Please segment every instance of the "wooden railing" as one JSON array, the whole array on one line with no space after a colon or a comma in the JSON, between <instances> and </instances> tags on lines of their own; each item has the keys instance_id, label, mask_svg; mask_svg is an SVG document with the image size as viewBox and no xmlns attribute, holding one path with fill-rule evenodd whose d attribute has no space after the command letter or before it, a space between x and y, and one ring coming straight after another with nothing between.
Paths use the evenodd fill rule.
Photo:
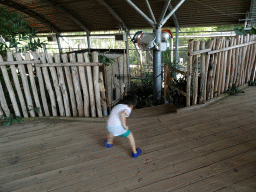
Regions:
<instances>
[{"instance_id":1,"label":"wooden railing","mask_svg":"<svg viewBox=\"0 0 256 192\"><path fill-rule=\"evenodd\" d=\"M39 53L34 52L30 53L25 53L23 60L21 53L16 53L14 59L13 52L7 52L7 61L4 61L0 54L0 66L3 77L3 81L0 82L0 115L4 115L9 116L12 110L16 116L31 117L40 116L68 116L91 117L102 117L102 106L104 111L106 108L106 103L105 96L103 80L103 74L99 72L99 66L103 64L98 62L98 52L93 52L92 54L93 62L91 62L87 53L77 54L77 59L75 54L70 54L68 59L68 54L54 54L54 61L50 54ZM38 115L35 113L35 109L39 110ZM31 53L33 57L33 61L31 58Z\"/></svg>"},{"instance_id":2,"label":"wooden railing","mask_svg":"<svg viewBox=\"0 0 256 192\"><path fill-rule=\"evenodd\" d=\"M240 86L245 84L250 80L254 80L255 76L256 62L255 63L256 51L256 40L255 35L251 35L241 35L227 39L223 38L215 38L209 41L206 49L205 47L206 41L198 41L190 40L188 44L188 49L187 72L182 72L178 70L174 69L169 66L165 66L165 96L169 88L172 88L179 92L186 97L186 106L194 105L203 103L225 92L227 89L233 85ZM176 71L186 76L187 82L186 93L172 86L168 80L170 77L171 71ZM193 79L192 96L191 95L191 79Z\"/></svg>"}]
</instances>

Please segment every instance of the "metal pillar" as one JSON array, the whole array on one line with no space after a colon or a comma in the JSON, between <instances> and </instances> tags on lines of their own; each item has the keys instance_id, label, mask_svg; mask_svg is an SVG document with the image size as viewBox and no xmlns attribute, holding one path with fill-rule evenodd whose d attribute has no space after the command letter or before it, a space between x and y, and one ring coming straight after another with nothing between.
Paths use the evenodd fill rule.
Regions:
<instances>
[{"instance_id":1,"label":"metal pillar","mask_svg":"<svg viewBox=\"0 0 256 192\"><path fill-rule=\"evenodd\" d=\"M129 45L128 40L129 34L129 30L126 30L126 37L127 35L126 44L126 52L127 56L126 54L127 64L127 69L128 81L128 85L127 89L129 92L130 88L130 71L129 56Z\"/></svg>"},{"instance_id":2,"label":"metal pillar","mask_svg":"<svg viewBox=\"0 0 256 192\"><path fill-rule=\"evenodd\" d=\"M60 40L60 36L59 38L60 34L56 33L56 37L59 51L59 54L62 54L62 50Z\"/></svg>"},{"instance_id":3,"label":"metal pillar","mask_svg":"<svg viewBox=\"0 0 256 192\"><path fill-rule=\"evenodd\" d=\"M156 101L156 104L160 104L161 100L161 90L162 86L161 71L161 52L159 46L158 49L154 49L153 52L153 76L154 80L153 91L154 97ZM156 28L154 31L154 33L156 37L156 41L155 41L158 46L160 45L161 41L161 28Z\"/></svg>"},{"instance_id":4,"label":"metal pillar","mask_svg":"<svg viewBox=\"0 0 256 192\"><path fill-rule=\"evenodd\" d=\"M87 40L88 48L90 51L91 47L90 40L90 35L87 31Z\"/></svg>"},{"instance_id":5,"label":"metal pillar","mask_svg":"<svg viewBox=\"0 0 256 192\"><path fill-rule=\"evenodd\" d=\"M179 33L179 29L180 28L176 27L176 33L175 46L175 62L179 63L178 62L178 57L179 59L178 50L178 41Z\"/></svg>"}]
</instances>

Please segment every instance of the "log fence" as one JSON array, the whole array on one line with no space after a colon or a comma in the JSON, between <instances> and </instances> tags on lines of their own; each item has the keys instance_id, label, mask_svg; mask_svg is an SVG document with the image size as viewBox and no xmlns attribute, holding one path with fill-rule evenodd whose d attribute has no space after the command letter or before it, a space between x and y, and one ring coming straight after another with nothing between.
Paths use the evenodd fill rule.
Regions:
<instances>
[{"instance_id":1,"label":"log fence","mask_svg":"<svg viewBox=\"0 0 256 192\"><path fill-rule=\"evenodd\" d=\"M100 117L107 115L106 108L106 102L104 84L104 78L102 73L99 73L99 67L103 64L98 62L98 53L93 51L92 55L93 61L90 61L88 53L70 54L71 55L64 54L60 55L56 53L53 57L49 54L32 52L23 54L17 53L7 52L6 62L0 54L0 70L2 77L2 81L0 81L0 115L10 116L11 112L15 115L25 117L59 116ZM100 88L100 83L103 88ZM104 113L101 112L103 108Z\"/></svg>"},{"instance_id":2,"label":"log fence","mask_svg":"<svg viewBox=\"0 0 256 192\"><path fill-rule=\"evenodd\" d=\"M164 91L165 99L168 100L169 96L168 92L170 87L171 88L179 92L186 97L186 106L201 104L224 93L227 89L232 87L232 85L240 86L255 78L256 64L255 58L256 56L256 36L247 34L248 35L241 35L227 39L225 37L219 38L214 38L207 42L207 49L205 41L199 41L189 40L188 44L188 48L187 71L185 72L175 69L165 64L164 69ZM186 92L180 90L172 86L171 74L173 70L184 75L187 81ZM191 81L193 78L192 91L191 88Z\"/></svg>"}]
</instances>

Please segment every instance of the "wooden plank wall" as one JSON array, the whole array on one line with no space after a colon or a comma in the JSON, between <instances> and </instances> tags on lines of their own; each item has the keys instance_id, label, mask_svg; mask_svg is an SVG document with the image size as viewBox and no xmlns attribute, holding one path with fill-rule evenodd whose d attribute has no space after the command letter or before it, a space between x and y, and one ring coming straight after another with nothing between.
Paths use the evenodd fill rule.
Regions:
<instances>
[{"instance_id":1,"label":"wooden plank wall","mask_svg":"<svg viewBox=\"0 0 256 192\"><path fill-rule=\"evenodd\" d=\"M213 38L206 43L205 41L198 41L190 40L188 43L188 58L187 71L185 75L187 79L186 106L201 104L209 100L222 94L234 85L240 86L255 78L256 64L255 58L256 56L256 36L247 34L248 35L241 35L234 37L227 38L223 37L219 38ZM165 78L166 80L174 69L166 67L169 72L165 72ZM193 79L193 84L192 95L190 94L191 78ZM174 88L165 82L165 92L169 89L168 87ZM183 91L173 88L184 95Z\"/></svg>"},{"instance_id":2,"label":"wooden plank wall","mask_svg":"<svg viewBox=\"0 0 256 192\"><path fill-rule=\"evenodd\" d=\"M0 54L0 71L3 77L3 81L0 84L0 115L10 116L10 112L17 116L27 117L44 116L68 116L91 117L102 117L102 105L105 111L106 109L106 103L101 101L105 98L105 92L99 88L99 81L104 83L104 74L99 74L99 66L103 66L98 61L98 53L93 51L93 61L91 62L87 53L81 54L61 54L63 55L55 54L53 58L51 54L39 53L34 52L25 54L8 52L7 55L7 61L4 61ZM103 115L107 115L106 110ZM36 108L40 110L37 112Z\"/></svg>"}]
</instances>

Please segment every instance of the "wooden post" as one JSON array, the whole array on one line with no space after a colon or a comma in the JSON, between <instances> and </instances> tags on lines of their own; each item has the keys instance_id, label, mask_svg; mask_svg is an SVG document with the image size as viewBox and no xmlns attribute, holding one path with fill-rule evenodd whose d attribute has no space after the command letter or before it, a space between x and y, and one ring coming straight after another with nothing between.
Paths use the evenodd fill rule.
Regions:
<instances>
[{"instance_id":1,"label":"wooden post","mask_svg":"<svg viewBox=\"0 0 256 192\"><path fill-rule=\"evenodd\" d=\"M86 69L88 82L89 92L90 99L89 102L90 100L91 115L92 117L96 117L95 101L94 92L93 81L92 77L92 73L91 66L87 66ZM85 54L84 52L85 63L90 63L90 61L89 56L87 51Z\"/></svg>"},{"instance_id":2,"label":"wooden post","mask_svg":"<svg viewBox=\"0 0 256 192\"><path fill-rule=\"evenodd\" d=\"M78 71L76 66L72 66L71 68L72 74L73 82L75 93L77 105L78 113L79 117L85 116L84 115L83 102L82 97L79 80L79 76ZM70 55L70 59L71 63L75 63L76 62L75 53L71 53Z\"/></svg>"},{"instance_id":3,"label":"wooden post","mask_svg":"<svg viewBox=\"0 0 256 192\"><path fill-rule=\"evenodd\" d=\"M167 81L168 75L167 77L168 73L168 64L164 64L164 96L165 100L169 100L169 98L167 98L167 94L168 88Z\"/></svg>"},{"instance_id":4,"label":"wooden post","mask_svg":"<svg viewBox=\"0 0 256 192\"><path fill-rule=\"evenodd\" d=\"M229 85L230 82L232 77L231 74L232 69L233 71L232 64L232 52L233 50L232 49L228 51L227 66L227 75L225 87L225 91L228 89ZM234 40L235 40L232 36L230 46L233 46L234 44Z\"/></svg>"},{"instance_id":5,"label":"wooden post","mask_svg":"<svg viewBox=\"0 0 256 192\"><path fill-rule=\"evenodd\" d=\"M99 66L93 66L93 72L94 88L95 92L96 104L97 109L98 117L102 117L102 113L101 104L100 98L99 81ZM93 62L98 62L98 52L93 52L92 55L93 58Z\"/></svg>"},{"instance_id":6,"label":"wooden post","mask_svg":"<svg viewBox=\"0 0 256 192\"><path fill-rule=\"evenodd\" d=\"M239 85L243 85L244 84L245 70L246 65L245 61L246 57L246 53L248 48L248 46L244 46L242 49L242 61L241 72L241 76ZM244 36L244 43L247 43L248 41L248 37L249 33L248 35Z\"/></svg>"},{"instance_id":7,"label":"wooden post","mask_svg":"<svg viewBox=\"0 0 256 192\"><path fill-rule=\"evenodd\" d=\"M50 70L53 83L53 87L54 85L56 95L59 108L60 116L65 116L65 111L63 103L62 95L60 90L59 81L57 77L57 75L55 67L49 67ZM53 60L51 55L50 54L46 54L47 59L48 63L49 64L53 64Z\"/></svg>"},{"instance_id":8,"label":"wooden post","mask_svg":"<svg viewBox=\"0 0 256 192\"><path fill-rule=\"evenodd\" d=\"M211 84L210 98L213 98L214 97L214 93L215 81L216 71L218 60L218 54L214 54L213 58L212 56L213 62L212 60L213 64L213 68L212 81L210 82ZM216 39L214 48L215 50L219 50L222 44L222 43L220 39Z\"/></svg>"},{"instance_id":9,"label":"wooden post","mask_svg":"<svg viewBox=\"0 0 256 192\"><path fill-rule=\"evenodd\" d=\"M26 106L25 102L21 89L17 73L15 65L10 65L11 70L15 86L19 99L23 113L24 117L28 117L27 109ZM9 52L8 50L7 55L7 60L10 61L14 61L12 52ZM20 116L19 114L18 116Z\"/></svg>"},{"instance_id":10,"label":"wooden post","mask_svg":"<svg viewBox=\"0 0 256 192\"><path fill-rule=\"evenodd\" d=\"M201 55L201 77L199 92L199 104L202 104L204 101L204 94L206 82L205 83L206 79L206 62L205 64L206 55L207 54L203 53ZM200 50L204 50L205 48L205 41L201 41L200 44Z\"/></svg>"},{"instance_id":11,"label":"wooden post","mask_svg":"<svg viewBox=\"0 0 256 192\"><path fill-rule=\"evenodd\" d=\"M237 70L236 82L236 86L239 86L240 85L240 81L242 68L242 49L243 49L241 46L239 49L238 47L238 51L237 54L238 52L237 59L238 63ZM243 42L243 37L241 34L239 37L239 44L242 44Z\"/></svg>"},{"instance_id":12,"label":"wooden post","mask_svg":"<svg viewBox=\"0 0 256 192\"><path fill-rule=\"evenodd\" d=\"M57 116L57 108L56 104L54 90L53 92L52 86L51 84L49 75L47 67L42 67L42 69L46 85L47 90L50 98L52 110L52 114L53 116ZM45 55L46 54L41 52L40 54L39 52L40 59L42 63L46 63Z\"/></svg>"},{"instance_id":13,"label":"wooden post","mask_svg":"<svg viewBox=\"0 0 256 192\"><path fill-rule=\"evenodd\" d=\"M255 79L256 65L256 58L255 60L256 54L256 44L254 44L254 52L252 62L252 68L250 78L250 80L254 81Z\"/></svg>"},{"instance_id":14,"label":"wooden post","mask_svg":"<svg viewBox=\"0 0 256 192\"><path fill-rule=\"evenodd\" d=\"M247 48L245 59L245 69L243 79L243 84L247 83L247 79L249 71L250 66L249 62L250 58L251 50L252 45L248 45ZM252 39L252 35L251 37L248 33L247 38L247 42L250 42Z\"/></svg>"},{"instance_id":15,"label":"wooden post","mask_svg":"<svg viewBox=\"0 0 256 192\"><path fill-rule=\"evenodd\" d=\"M23 64L19 64L18 66L20 70L21 79L22 79L23 88L25 95L25 96L27 103L27 107L29 110L30 115L31 117L35 117L35 111L34 113L32 98L30 92L28 81L25 69L25 66ZM16 53L15 55L17 60L19 61L23 61L22 60L20 53Z\"/></svg>"},{"instance_id":16,"label":"wooden post","mask_svg":"<svg viewBox=\"0 0 256 192\"><path fill-rule=\"evenodd\" d=\"M236 49L232 49L232 55L231 70L231 75L230 80L229 87L232 87L233 83L234 85L235 80L236 66L237 66L236 63L237 65L236 59L236 55L237 51ZM237 45L237 38L233 37L234 41L233 44L234 46Z\"/></svg>"},{"instance_id":17,"label":"wooden post","mask_svg":"<svg viewBox=\"0 0 256 192\"><path fill-rule=\"evenodd\" d=\"M191 85L191 81L192 65L192 57L194 56L188 55L187 66L187 78L186 93L186 106L189 107L190 105L190 99ZM188 43L188 54L192 52L193 50L193 39L190 39Z\"/></svg>"},{"instance_id":18,"label":"wooden post","mask_svg":"<svg viewBox=\"0 0 256 192\"><path fill-rule=\"evenodd\" d=\"M218 86L218 91L217 95L219 96L222 92L222 88L224 75L225 61L225 52L223 52L225 51L221 52L220 68L218 69L220 69L219 73ZM222 41L223 41L222 48L225 48L226 46L225 36L224 38L223 36Z\"/></svg>"},{"instance_id":19,"label":"wooden post","mask_svg":"<svg viewBox=\"0 0 256 192\"><path fill-rule=\"evenodd\" d=\"M77 116L77 108L75 98L74 89L71 75L70 70L71 69L67 66L65 67L64 68L65 72L68 85L70 99L71 101L72 110L72 114L73 116ZM68 61L67 54L62 54L62 59L64 63L68 63Z\"/></svg>"},{"instance_id":20,"label":"wooden post","mask_svg":"<svg viewBox=\"0 0 256 192\"><path fill-rule=\"evenodd\" d=\"M68 93L66 88L64 76L63 69L62 67L57 67L57 72L59 79L59 86L61 90L63 98L64 105L65 109L65 113L67 117L71 116L70 108L69 104L69 100ZM54 55L55 61L55 63L61 63L60 58L60 54L56 54Z\"/></svg>"},{"instance_id":21,"label":"wooden post","mask_svg":"<svg viewBox=\"0 0 256 192\"><path fill-rule=\"evenodd\" d=\"M228 51L226 51L224 52L224 56L223 71L222 81L221 88L221 93L223 93L225 91L226 87L225 87L227 79L226 80L227 76L227 73L226 75L227 69L227 65ZM230 42L231 41L227 40L223 42L225 42L225 47L229 47Z\"/></svg>"},{"instance_id":22,"label":"wooden post","mask_svg":"<svg viewBox=\"0 0 256 192\"><path fill-rule=\"evenodd\" d=\"M205 80L204 85L205 83L204 88L204 93L203 102L205 102L207 98L207 87L208 83L207 79L208 80L209 64L211 55L207 54L206 56L205 71ZM208 48L212 50L214 42L214 40L210 40L208 46Z\"/></svg>"},{"instance_id":23,"label":"wooden post","mask_svg":"<svg viewBox=\"0 0 256 192\"><path fill-rule=\"evenodd\" d=\"M85 68L84 66L80 66L78 67L79 71L80 80L83 92L84 104L84 113L85 117L89 117L89 97L87 83L85 73ZM77 54L78 62L84 62L83 54L82 53L78 53L80 54Z\"/></svg>"},{"instance_id":24,"label":"wooden post","mask_svg":"<svg viewBox=\"0 0 256 192\"><path fill-rule=\"evenodd\" d=\"M254 44L253 44L251 45L250 46L250 52L248 57L248 61L246 62L248 62L248 66L246 78L245 82L247 83L250 79L251 72L252 68L252 63L253 65L252 61L253 57L252 59L254 52ZM254 35L251 35L250 41L253 41Z\"/></svg>"},{"instance_id":25,"label":"wooden post","mask_svg":"<svg viewBox=\"0 0 256 192\"><path fill-rule=\"evenodd\" d=\"M0 105L1 103L0 107L8 118L10 115L10 111L7 103L5 97L4 92L2 87L2 83L0 81ZM1 115L3 115L2 113Z\"/></svg>"},{"instance_id":26,"label":"wooden post","mask_svg":"<svg viewBox=\"0 0 256 192\"><path fill-rule=\"evenodd\" d=\"M6 86L8 90L9 95L11 100L14 111L16 116L20 116L20 112L18 106L15 96L14 90L13 90L11 82L9 78L8 73L6 67L1 65L0 67L2 71L3 76L5 81ZM4 104L3 106L4 101L4 97L2 98L1 99L1 104L3 108ZM0 56L0 62L3 62L3 59L1 55ZM8 116L11 114L7 112L9 111L8 110L10 109L6 108L6 115L7 113L9 114Z\"/></svg>"},{"instance_id":27,"label":"wooden post","mask_svg":"<svg viewBox=\"0 0 256 192\"><path fill-rule=\"evenodd\" d=\"M40 67L35 67L36 69L38 80L39 86L40 88L40 92L43 105L44 112L46 116L50 116L50 115L49 111L46 97L45 93L44 82L42 74L41 69ZM34 59L34 61L38 61L38 54L36 52L32 52L32 55Z\"/></svg>"},{"instance_id":28,"label":"wooden post","mask_svg":"<svg viewBox=\"0 0 256 192\"><path fill-rule=\"evenodd\" d=\"M221 66L222 52L218 52L220 53L217 53L217 64L215 73L214 88L214 96L217 96L218 95L219 85L220 78ZM223 47L224 43L223 39L219 40L221 41L220 44L221 44L219 48L220 50Z\"/></svg>"},{"instance_id":29,"label":"wooden post","mask_svg":"<svg viewBox=\"0 0 256 192\"><path fill-rule=\"evenodd\" d=\"M27 67L29 74L31 87L33 92L34 100L37 108L39 108L39 112L38 114L41 118L43 115L40 102L38 94L36 85L35 78L33 70L33 68L32 64L27 64ZM30 53L26 53L25 55L25 59L28 61L31 61Z\"/></svg>"},{"instance_id":30,"label":"wooden post","mask_svg":"<svg viewBox=\"0 0 256 192\"><path fill-rule=\"evenodd\" d=\"M99 74L99 85L101 98L103 111L103 116L107 116L108 115L107 110L106 98L104 84L103 74L101 71Z\"/></svg>"},{"instance_id":31,"label":"wooden post","mask_svg":"<svg viewBox=\"0 0 256 192\"><path fill-rule=\"evenodd\" d=\"M198 87L198 55L194 55L193 58L193 65L192 63L193 67L193 94L192 105L196 105L197 103ZM198 51L199 49L199 41L195 41L194 43L194 47L193 51Z\"/></svg>"}]
</instances>

